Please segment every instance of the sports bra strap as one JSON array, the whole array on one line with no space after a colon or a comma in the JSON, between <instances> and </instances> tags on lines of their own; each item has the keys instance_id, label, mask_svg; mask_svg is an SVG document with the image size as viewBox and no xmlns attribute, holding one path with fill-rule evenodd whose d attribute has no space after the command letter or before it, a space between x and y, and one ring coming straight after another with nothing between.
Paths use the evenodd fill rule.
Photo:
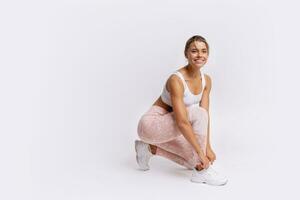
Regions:
<instances>
[{"instance_id":1,"label":"sports bra strap","mask_svg":"<svg viewBox=\"0 0 300 200\"><path fill-rule=\"evenodd\" d=\"M174 74L178 76L179 76L183 83L184 87L185 90L186 88L186 82L182 74L178 71L174 72Z\"/></svg>"},{"instance_id":2,"label":"sports bra strap","mask_svg":"<svg viewBox=\"0 0 300 200\"><path fill-rule=\"evenodd\" d=\"M187 84L181 72L177 71L176 70L173 74L177 75L178 76L179 76L183 83L184 87L185 90L187 86ZM205 77L203 72L201 70L200 72L202 84L202 91L204 90L206 83Z\"/></svg>"}]
</instances>

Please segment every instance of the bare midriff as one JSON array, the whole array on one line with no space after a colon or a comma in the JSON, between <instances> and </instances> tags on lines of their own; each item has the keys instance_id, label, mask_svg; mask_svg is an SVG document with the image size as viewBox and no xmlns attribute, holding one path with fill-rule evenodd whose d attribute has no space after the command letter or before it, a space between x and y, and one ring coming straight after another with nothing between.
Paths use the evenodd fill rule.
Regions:
<instances>
[{"instance_id":1,"label":"bare midriff","mask_svg":"<svg viewBox=\"0 0 300 200\"><path fill-rule=\"evenodd\" d=\"M154 102L153 106L154 105L159 106L163 108L169 112L172 112L173 111L172 107L168 105L162 101L161 96Z\"/></svg>"}]
</instances>

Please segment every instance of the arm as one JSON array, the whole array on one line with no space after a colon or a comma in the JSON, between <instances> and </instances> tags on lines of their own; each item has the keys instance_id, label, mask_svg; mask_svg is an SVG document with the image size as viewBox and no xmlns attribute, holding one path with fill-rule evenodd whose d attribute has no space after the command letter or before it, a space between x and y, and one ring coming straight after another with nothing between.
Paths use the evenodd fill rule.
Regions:
<instances>
[{"instance_id":1,"label":"arm","mask_svg":"<svg viewBox=\"0 0 300 200\"><path fill-rule=\"evenodd\" d=\"M169 85L169 88L172 105L173 110L176 122L179 128L183 135L186 139L193 147L200 157L204 157L204 153L201 148L199 143L196 138L191 125L188 119L188 114L184 103L183 100L184 87L181 81L176 75L172 75L167 82L167 88Z\"/></svg>"},{"instance_id":2,"label":"arm","mask_svg":"<svg viewBox=\"0 0 300 200\"><path fill-rule=\"evenodd\" d=\"M216 158L216 156L211 147L210 140L210 124L209 107L209 95L211 90L212 84L211 78L207 75L204 76L208 77L206 79L206 84L207 82L205 89L204 88L202 99L200 103L200 106L206 109L208 114L208 120L207 137L206 154L207 157L210 161L212 165Z\"/></svg>"},{"instance_id":3,"label":"arm","mask_svg":"<svg viewBox=\"0 0 300 200\"><path fill-rule=\"evenodd\" d=\"M208 114L208 121L207 138L207 148L211 148L210 141L210 123L209 106L209 97L212 85L211 79L208 75L204 75L206 76L206 86L203 92L203 94L200 104L200 106L206 109Z\"/></svg>"}]
</instances>

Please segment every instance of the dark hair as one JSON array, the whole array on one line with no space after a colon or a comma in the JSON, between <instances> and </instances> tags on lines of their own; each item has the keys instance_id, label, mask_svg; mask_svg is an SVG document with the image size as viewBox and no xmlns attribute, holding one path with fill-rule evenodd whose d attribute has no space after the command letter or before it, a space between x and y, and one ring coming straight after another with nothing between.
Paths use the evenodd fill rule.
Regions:
<instances>
[{"instance_id":1,"label":"dark hair","mask_svg":"<svg viewBox=\"0 0 300 200\"><path fill-rule=\"evenodd\" d=\"M202 42L206 43L205 44L209 55L209 46L205 38L199 35L195 35L193 36L187 40L185 47L184 54L186 58L187 56L187 51L192 43L196 41Z\"/></svg>"}]
</instances>

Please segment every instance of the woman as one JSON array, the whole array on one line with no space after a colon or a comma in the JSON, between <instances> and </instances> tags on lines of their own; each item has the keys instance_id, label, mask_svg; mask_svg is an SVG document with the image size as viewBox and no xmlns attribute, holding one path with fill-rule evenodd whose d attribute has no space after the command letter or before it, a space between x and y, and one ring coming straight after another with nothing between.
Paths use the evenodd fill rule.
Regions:
<instances>
[{"instance_id":1,"label":"woman","mask_svg":"<svg viewBox=\"0 0 300 200\"><path fill-rule=\"evenodd\" d=\"M209 46L207 42L203 37L197 35L190 38L186 43L184 53L188 61L187 65L175 71L167 80L161 95L144 115L140 119L138 125L138 135L142 141L135 140L136 158L139 167L143 170L149 170L148 161L154 155L159 155L175 162L181 165L193 170L191 180L193 182L206 183L212 185L226 185L227 179L217 173L211 166L215 160L216 156L210 145L209 134L209 96L212 84L211 79L208 75L204 74L201 70L207 61L209 53Z\"/></svg>"}]
</instances>

